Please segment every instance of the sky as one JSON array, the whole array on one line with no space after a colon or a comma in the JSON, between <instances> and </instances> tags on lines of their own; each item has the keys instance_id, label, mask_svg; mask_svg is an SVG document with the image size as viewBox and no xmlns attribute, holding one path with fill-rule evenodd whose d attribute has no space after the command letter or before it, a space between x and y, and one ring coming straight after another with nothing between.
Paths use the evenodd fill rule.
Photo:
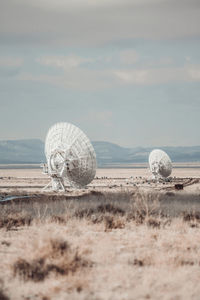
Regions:
<instances>
[{"instance_id":1,"label":"sky","mask_svg":"<svg viewBox=\"0 0 200 300\"><path fill-rule=\"evenodd\" d=\"M36 138L44 139L49 127L59 121L70 122L81 128L92 141L109 141L125 147L150 146L185 146L200 145L200 0L30 0L0 0L0 140Z\"/></svg>"}]
</instances>

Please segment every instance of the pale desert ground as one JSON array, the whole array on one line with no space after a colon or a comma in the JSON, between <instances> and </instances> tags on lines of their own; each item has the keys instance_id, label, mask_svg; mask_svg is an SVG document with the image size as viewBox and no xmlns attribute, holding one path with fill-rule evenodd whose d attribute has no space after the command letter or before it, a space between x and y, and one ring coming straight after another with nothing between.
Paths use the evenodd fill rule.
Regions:
<instances>
[{"instance_id":1,"label":"pale desert ground","mask_svg":"<svg viewBox=\"0 0 200 300\"><path fill-rule=\"evenodd\" d=\"M117 299L199 299L200 287L200 168L186 165L187 168L174 168L172 181L168 183L156 183L150 181L150 174L147 168L123 169L98 169L96 178L87 189L78 191L68 188L65 193L42 192L41 188L49 181L46 175L42 174L40 169L0 169L0 191L1 199L16 194L20 199L0 203L0 299L6 300L11 299L79 299L90 300ZM183 185L183 190L175 190L176 183ZM22 198L25 194L29 198Z\"/></svg>"},{"instance_id":2,"label":"pale desert ground","mask_svg":"<svg viewBox=\"0 0 200 300\"><path fill-rule=\"evenodd\" d=\"M96 176L92 183L87 187L91 188L95 187L106 188L110 186L123 186L135 184L141 187L150 187L143 182L151 179L151 173L146 164L136 164L131 168L107 168L97 169ZM50 181L47 175L42 173L42 168L32 169L6 169L0 168L0 190L4 191L8 189L9 192L13 188L19 188L23 191L41 192L41 188L43 187ZM187 181L187 179L200 179L200 164L196 163L192 163L188 164L175 164L171 176L177 178L181 182ZM192 186L192 190L194 190L200 186L196 183L197 184ZM153 184L151 185L154 189L157 186ZM174 179L173 183L176 181Z\"/></svg>"}]
</instances>

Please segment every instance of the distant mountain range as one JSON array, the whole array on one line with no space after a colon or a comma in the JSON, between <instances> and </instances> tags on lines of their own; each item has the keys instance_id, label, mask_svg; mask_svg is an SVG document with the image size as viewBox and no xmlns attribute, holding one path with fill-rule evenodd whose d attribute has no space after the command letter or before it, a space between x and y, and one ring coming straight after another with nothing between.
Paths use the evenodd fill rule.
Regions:
<instances>
[{"instance_id":1,"label":"distant mountain range","mask_svg":"<svg viewBox=\"0 0 200 300\"><path fill-rule=\"evenodd\" d=\"M107 142L99 141L92 142L92 143L96 152L98 164L100 166L105 166L111 164L120 164L140 163L147 162L149 153L152 149L156 148L160 148L168 153L171 158L173 162L191 162L200 161L200 146L186 147L147 147L125 148L115 144ZM24 140L16 140L0 141L0 164L31 164L44 162L46 161L44 153L44 142L38 139L28 139Z\"/></svg>"},{"instance_id":2,"label":"distant mountain range","mask_svg":"<svg viewBox=\"0 0 200 300\"><path fill-rule=\"evenodd\" d=\"M45 161L44 148L44 144L41 140L37 139L26 139L22 140L14 140L0 141L0 163L3 164L27 163L40 163Z\"/></svg>"}]
</instances>

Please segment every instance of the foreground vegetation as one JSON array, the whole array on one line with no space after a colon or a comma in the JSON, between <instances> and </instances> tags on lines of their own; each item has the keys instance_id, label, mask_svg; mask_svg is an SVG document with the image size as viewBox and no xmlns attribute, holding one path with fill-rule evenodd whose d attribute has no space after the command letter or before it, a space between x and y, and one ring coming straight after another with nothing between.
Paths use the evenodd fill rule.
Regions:
<instances>
[{"instance_id":1,"label":"foreground vegetation","mask_svg":"<svg viewBox=\"0 0 200 300\"><path fill-rule=\"evenodd\" d=\"M120 205L110 203L100 204L93 208L79 207L75 210L69 210L60 215L48 214L29 214L25 212L17 212L0 207L0 296L0 300L17 299L85 299L89 300L106 299L199 299L200 289L199 281L200 277L200 216L197 212L185 213L176 218L162 215L159 209L156 199L149 199L139 196L131 208L125 211Z\"/></svg>"}]
</instances>

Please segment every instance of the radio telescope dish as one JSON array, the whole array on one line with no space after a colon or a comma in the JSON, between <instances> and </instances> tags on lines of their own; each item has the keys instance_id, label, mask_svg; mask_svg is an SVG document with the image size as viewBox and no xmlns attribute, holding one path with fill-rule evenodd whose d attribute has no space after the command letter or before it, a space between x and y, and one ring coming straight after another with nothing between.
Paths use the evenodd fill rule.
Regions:
<instances>
[{"instance_id":1,"label":"radio telescope dish","mask_svg":"<svg viewBox=\"0 0 200 300\"><path fill-rule=\"evenodd\" d=\"M157 179L162 178L166 178L171 175L172 169L172 163L168 155L163 151L159 149L156 149L152 151L149 156L149 164L150 170L155 178Z\"/></svg>"},{"instance_id":2,"label":"radio telescope dish","mask_svg":"<svg viewBox=\"0 0 200 300\"><path fill-rule=\"evenodd\" d=\"M94 179L96 172L96 155L93 147L88 138L79 128L74 125L69 123L62 122L56 124L50 128L47 134L45 142L45 153L47 161L47 165L45 166L44 171L46 173L52 178L51 182L43 189L47 189L48 186L52 185L52 190L58 191L65 190L65 184L75 187L80 188L84 187L88 184Z\"/></svg>"}]
</instances>

